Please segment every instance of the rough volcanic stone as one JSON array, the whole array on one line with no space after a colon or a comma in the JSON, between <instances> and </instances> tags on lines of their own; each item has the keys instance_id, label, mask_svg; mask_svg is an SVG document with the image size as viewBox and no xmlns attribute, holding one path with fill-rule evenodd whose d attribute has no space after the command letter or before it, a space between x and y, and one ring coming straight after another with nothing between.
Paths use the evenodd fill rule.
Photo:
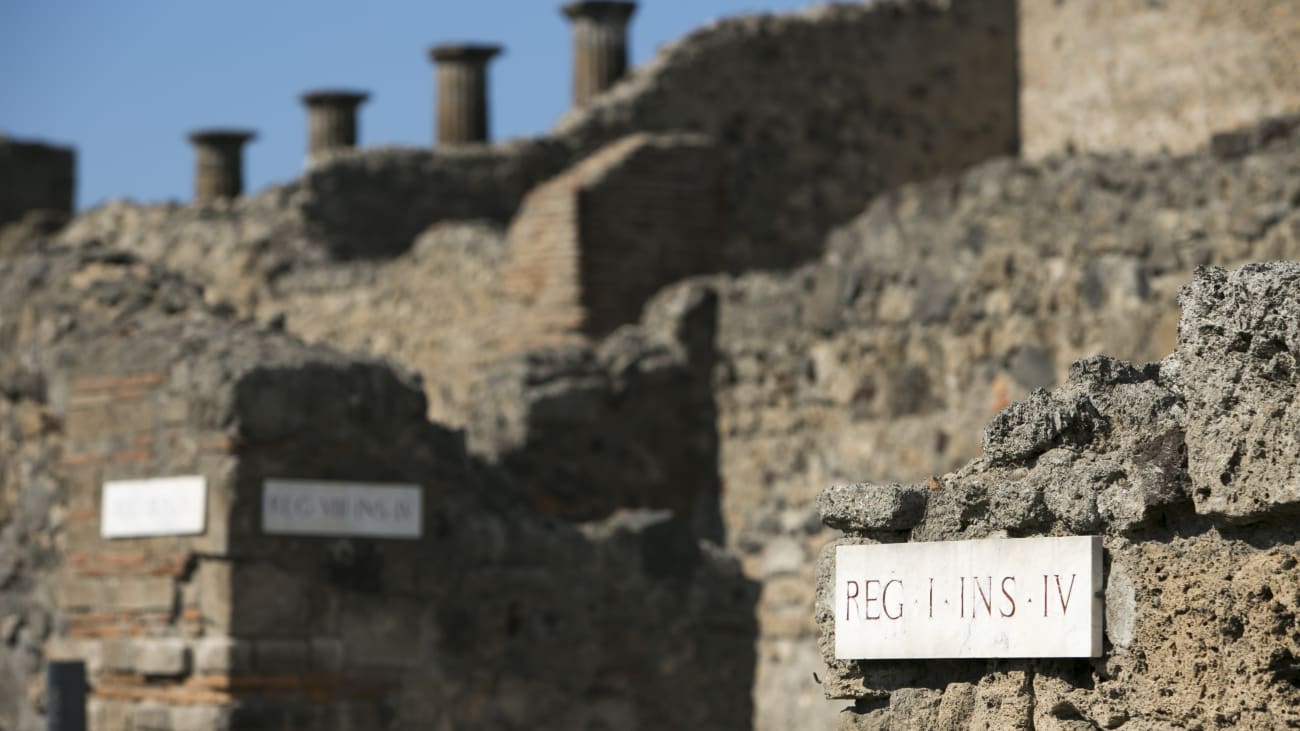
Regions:
<instances>
[{"instance_id":1,"label":"rough volcanic stone","mask_svg":"<svg viewBox=\"0 0 1300 731\"><path fill-rule=\"evenodd\" d=\"M1193 497L1197 511L1247 523L1281 511L1300 513L1300 417L1300 262L1249 265L1238 270L1200 269L1182 294L1184 313L1179 325L1181 362L1177 382L1188 409L1186 438Z\"/></svg>"},{"instance_id":2,"label":"rough volcanic stone","mask_svg":"<svg viewBox=\"0 0 1300 731\"><path fill-rule=\"evenodd\" d=\"M848 530L908 530L921 520L926 508L928 492L923 486L893 484L881 485L857 484L832 486L817 497L817 504L823 520L828 526Z\"/></svg>"},{"instance_id":3,"label":"rough volcanic stone","mask_svg":"<svg viewBox=\"0 0 1300 731\"><path fill-rule=\"evenodd\" d=\"M927 663L842 661L833 659L834 616L827 604L834 570L833 545L823 550L818 568L817 618L828 675L823 686L829 696L854 700L841 727L905 729L940 728L1289 728L1300 724L1300 683L1296 683L1300 636L1293 630L1300 605L1300 530L1295 523L1296 502L1288 492L1300 469L1300 452L1288 435L1300 421L1293 409L1300 386L1293 364L1300 327L1300 263L1249 264L1237 270L1203 269L1186 289L1177 349L1159 364L1141 367L1098 356L1074 363L1065 385L1003 410L986 431L986 455L936 481L922 519L895 540L949 540L998 536L1100 534L1105 552L1105 655L1093 660L1024 660ZM848 505L875 499L877 488L853 486L827 489L820 501ZM845 526L847 543L876 540L873 528ZM1239 454L1229 479L1219 479L1232 454Z\"/></svg>"}]
</instances>

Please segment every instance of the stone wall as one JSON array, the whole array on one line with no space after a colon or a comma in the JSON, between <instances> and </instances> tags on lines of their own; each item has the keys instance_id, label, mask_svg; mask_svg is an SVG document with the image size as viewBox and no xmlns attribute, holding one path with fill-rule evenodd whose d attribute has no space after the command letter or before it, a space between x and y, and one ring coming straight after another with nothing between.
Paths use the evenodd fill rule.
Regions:
<instances>
[{"instance_id":1,"label":"stone wall","mask_svg":"<svg viewBox=\"0 0 1300 731\"><path fill-rule=\"evenodd\" d=\"M574 160L574 153L564 141L541 138L490 145L451 146L430 151L413 149L377 149L337 151L314 163L292 187L298 191L301 217L334 259L389 258L408 249L415 237L432 224L444 220L485 220L504 225L514 214L528 190L561 171Z\"/></svg>"},{"instance_id":2,"label":"stone wall","mask_svg":"<svg viewBox=\"0 0 1300 731\"><path fill-rule=\"evenodd\" d=\"M279 246L246 249L238 267L216 268L209 295L226 298L263 321L275 321L307 340L394 358L423 374L432 418L456 426L464 424L472 409L468 394L483 380L488 364L535 348L577 345L638 319L643 304L662 286L698 272L717 270L716 254L720 228L715 181L709 174L711 149L705 140L693 135L635 135L613 144L531 192L505 237L490 221L436 224L418 238L414 246L390 259L335 261L298 222L263 215L267 202L261 198L236 204L232 213L217 207L179 222L183 209L160 213L174 222L142 235L134 247L181 269L200 266L198 259L183 259L199 247L172 244L228 225L275 238ZM124 208L122 216L142 216L136 209ZM67 237L84 236L77 224Z\"/></svg>"},{"instance_id":3,"label":"stone wall","mask_svg":"<svg viewBox=\"0 0 1300 731\"><path fill-rule=\"evenodd\" d=\"M531 192L510 227L510 254L501 274L506 296L517 302L529 321L518 325L545 341L548 334L580 333L590 336L604 336L620 325L636 322L645 303L662 287L695 274L717 271L722 265L719 249L724 217L713 148L708 139L697 135L652 135L636 134L606 146L577 165Z\"/></svg>"},{"instance_id":4,"label":"stone wall","mask_svg":"<svg viewBox=\"0 0 1300 731\"><path fill-rule=\"evenodd\" d=\"M820 669L811 617L813 558L831 535L818 522L814 498L827 483L854 479L909 480L954 469L978 452L978 426L1008 404L1065 378L1069 362L1104 350L1142 361L1172 347L1177 312L1175 294L1198 264L1236 264L1258 258L1300 257L1300 141L1285 123L1271 122L1220 137L1215 149L1180 157L1060 156L1036 163L998 160L961 175L901 188L875 200L859 218L832 235L824 260L787 274L766 273L687 280L651 300L640 322L598 342L562 342L474 366L479 384L462 393L470 448L515 476L541 510L573 518L606 514L618 504L669 507L690 515L699 535L721 537L763 587L755 694L757 728L807 728L834 715L811 676ZM378 278L391 284L409 275L414 293L428 275L395 264ZM492 323L462 320L459 327L483 341ZM397 296L386 318L421 317ZM440 355L430 346L430 364L450 367L456 348ZM486 281L500 258L473 269ZM382 337L379 320L368 336Z\"/></svg>"},{"instance_id":5,"label":"stone wall","mask_svg":"<svg viewBox=\"0 0 1300 731\"><path fill-rule=\"evenodd\" d=\"M502 312L508 312L511 304L502 294L499 273L508 248L503 232L491 223L445 223L430 227L404 255L388 260L323 263L295 268L276 278L252 311L258 319L279 325L310 342L325 342L343 350L363 352L390 358L422 373L431 418L452 427L464 424L469 392L488 362L512 346L499 325Z\"/></svg>"},{"instance_id":6,"label":"stone wall","mask_svg":"<svg viewBox=\"0 0 1300 731\"><path fill-rule=\"evenodd\" d=\"M1071 361L1106 351L1138 362L1155 359L1172 349L1178 313L1176 294L1198 265L1232 265L1260 259L1300 259L1300 138L1294 131L1252 148L1280 125L1266 123L1222 138L1220 146L1237 151L1228 159L1204 150L1186 157L1058 156L1037 163L1003 160L982 165L965 174L901 188L876 199L858 219L832 234L824 260L787 275L760 273L681 284L716 292L719 304L717 359L713 380L723 521L729 546L765 588L759 606L761 640L755 697L760 728L796 728L824 705L812 676L821 665L812 647L811 595L813 558L831 533L819 528L813 499L827 484L847 481L908 482L954 469L979 453L979 427L1007 404L1064 380Z\"/></svg>"},{"instance_id":7,"label":"stone wall","mask_svg":"<svg viewBox=\"0 0 1300 731\"><path fill-rule=\"evenodd\" d=\"M791 266L817 256L828 228L851 217L868 197L898 183L920 179L1018 149L1014 7L1011 2L901 0L864 6L827 6L792 15L736 18L707 27L670 46L654 61L562 122L552 134L535 140L436 151L389 149L341 151L313 165L299 180L232 205L239 214L282 227L285 238L307 238L321 255L336 259L388 257L406 250L421 231L442 219L508 221L530 188L613 142L635 133L704 132L717 145L727 234L718 248L724 266L732 271ZM125 214L119 208L87 214L65 240L101 237L130 250L150 251L161 230L172 230L167 248L193 249L168 261L199 282L228 279L210 270L239 267L242 277L275 275L297 261L268 252L264 226L226 228L224 215L163 208ZM190 238L219 244L228 253L205 261ZM252 256L276 257L276 265L248 268ZM198 231L193 224L212 217L212 231Z\"/></svg>"},{"instance_id":8,"label":"stone wall","mask_svg":"<svg viewBox=\"0 0 1300 731\"><path fill-rule=\"evenodd\" d=\"M309 171L299 183L308 197L302 213L333 252L342 257L384 255L400 251L427 225L449 218L504 220L513 214L528 189L609 144L634 133L705 133L718 145L724 206L731 227L718 252L729 269L788 267L818 255L827 228L852 216L868 197L887 188L1018 150L1017 24L1014 2L896 0L882 4L824 6L796 14L728 19L706 27L667 47L655 60L565 118L550 135L537 139L454 151L377 150L340 153Z\"/></svg>"},{"instance_id":9,"label":"stone wall","mask_svg":"<svg viewBox=\"0 0 1300 731\"><path fill-rule=\"evenodd\" d=\"M829 697L855 700L840 721L843 729L1289 728L1300 724L1299 638L1294 619L1300 607L1300 534L1293 519L1300 506L1300 436L1296 397L1300 387L1300 263L1253 264L1234 271L1203 267L1183 290L1177 349L1162 361L1142 367L1100 356L1076 362L1065 385L1050 393L1041 389L999 413L984 430L982 457L927 484L841 486L826 491L818 502L827 524L848 531L839 544L1081 534L1101 535L1105 553L1105 642L1102 656L1092 659L913 662L834 659L833 550L828 546L819 564L817 613L822 651L831 669L824 686Z\"/></svg>"},{"instance_id":10,"label":"stone wall","mask_svg":"<svg viewBox=\"0 0 1300 731\"><path fill-rule=\"evenodd\" d=\"M0 261L3 325L4 429L18 432L16 468L5 467L2 565L6 567L3 663L5 727L39 728L41 658L84 658L92 671L92 729L423 728L749 728L754 592L733 562L695 539L684 523L663 512L623 512L583 526L553 522L522 507L508 478L466 455L460 435L426 421L424 396L410 376L372 361L350 358L209 310L195 287L118 251L45 248L44 253ZM415 483L423 492L422 536L414 540L269 535L262 530L262 481L282 477ZM199 536L105 540L100 534L99 497L103 480L199 474L208 482L207 526ZM717 695L690 692L717 683Z\"/></svg>"},{"instance_id":11,"label":"stone wall","mask_svg":"<svg viewBox=\"0 0 1300 731\"><path fill-rule=\"evenodd\" d=\"M554 133L585 151L632 131L690 131L708 134L720 151L725 206L732 226L720 252L729 271L791 267L821 253L825 232L854 215L869 197L895 185L963 168L987 158L1019 151L1015 3L910 0L821 6L797 14L737 17L718 21L667 47L651 62L562 121Z\"/></svg>"},{"instance_id":12,"label":"stone wall","mask_svg":"<svg viewBox=\"0 0 1300 731\"><path fill-rule=\"evenodd\" d=\"M1242 0L1228 3L1205 0L1150 2L1146 0L1020 0L1021 123L1024 153L1034 158L1069 148L1088 151L1186 152L1205 144L1214 131L1247 124L1267 116L1300 112L1300 7L1289 0Z\"/></svg>"},{"instance_id":13,"label":"stone wall","mask_svg":"<svg viewBox=\"0 0 1300 731\"><path fill-rule=\"evenodd\" d=\"M73 149L34 142L22 142L0 134L0 257L31 248L37 239L54 232L67 221L73 211L75 187L75 153Z\"/></svg>"},{"instance_id":14,"label":"stone wall","mask_svg":"<svg viewBox=\"0 0 1300 731\"><path fill-rule=\"evenodd\" d=\"M1034 163L1002 159L964 173L901 187L1019 148L1019 127L1052 105L1035 94L1077 85L1053 79L1020 83L1013 39L1022 38L1021 59L1050 51L1030 48L1013 3L915 1L820 7L800 14L721 20L674 45L540 140L452 151L364 150L333 154L294 182L238 201L198 206L108 205L75 219L62 241L100 240L197 281L212 307L340 349L387 357L419 371L429 415L467 431L472 457L423 445L401 455L399 427L437 432L412 415L374 428L388 440L339 426L360 447L312 442L315 427L282 433L299 468L325 455L341 476L360 460L430 470L468 459L476 472L464 482L512 494L519 504L565 519L612 521L585 529L559 564L529 567L576 585L606 571L572 556L612 554L611 566L681 549L683 529L617 513L624 506L671 508L695 535L721 542L763 586L760 600L727 612L757 612L759 639L729 678L757 729L822 728L833 714L812 674L822 671L811 614L814 555L832 535L818 520L814 497L829 482L911 480L953 470L978 452L977 425L1035 388L1061 382L1072 360L1103 351L1140 361L1160 356L1173 345L1176 292L1197 265L1300 257L1300 153L1292 124L1284 121L1217 137L1213 149L1184 156L1052 156ZM61 438L65 409L44 396L12 396L2 412L25 470L41 471ZM19 688L49 627L47 585L15 572L8 677ZM161 682L184 686L198 682L186 602L202 594L189 568L170 577L177 604L157 631L184 642L190 669ZM613 709L639 708L640 681L585 665L557 699L584 683ZM329 585L331 573L286 544L248 558L255 574L301 574L310 586ZM332 364L323 387L347 392L368 382L333 355L313 355L260 377L291 385L316 358ZM214 454L247 469L223 483L225 494L247 497L275 455L252 447ZM714 150L693 199L678 149L659 141L704 135ZM493 666L482 683L532 697L557 668L531 666L519 677ZM1022 19L1090 37L1069 2L1056 9L1021 6ZM682 206L707 212L708 176L716 169L722 221L674 229ZM671 265L698 253L719 259L640 280L648 252L667 252ZM685 281L652 298L639 323L627 324L652 288L695 270L736 274ZM601 618L569 606L596 646L616 646ZM635 544L642 535L679 536L639 554L600 543L607 534ZM91 303L123 296L100 276L83 275ZM9 488L9 503L41 522L41 500ZM285 412L341 419L301 393ZM251 652L256 673L257 644L284 638L217 634ZM402 382L377 400L414 404L413 381ZM676 239L705 240L712 225L722 228L714 247L678 250ZM543 303L523 283L543 273L556 284ZM699 600L692 585L665 594L664 606ZM347 622L314 629L327 644L342 640ZM234 393L241 380L232 376L195 398ZM1087 66L1038 55L1033 70ZM519 539L522 554L546 554L554 545ZM33 547L25 563L42 571L51 558ZM277 344L292 360L325 351ZM694 575L730 587L724 568ZM285 653L303 660L303 639L294 634ZM38 326L57 334L68 320L45 317ZM512 717L486 715L465 724L513 723ZM499 644L501 622L474 637ZM641 630L662 649L679 641ZM641 159L669 163L642 176ZM53 480L31 495L59 495ZM1080 55L1101 46L1057 45ZM653 183L667 169L671 191ZM726 631L752 641L749 626ZM664 698L677 689L649 684Z\"/></svg>"},{"instance_id":15,"label":"stone wall","mask_svg":"<svg viewBox=\"0 0 1300 731\"><path fill-rule=\"evenodd\" d=\"M51 589L46 579L57 564L57 553L50 532L59 519L51 510L62 489L53 472L58 459L58 418L44 402L43 386L38 375L16 368L8 362L0 375L0 578L0 726L9 729L34 729L43 727L38 711L43 697L43 647L53 625Z\"/></svg>"},{"instance_id":16,"label":"stone wall","mask_svg":"<svg viewBox=\"0 0 1300 731\"><path fill-rule=\"evenodd\" d=\"M695 288L674 288L657 297L643 323L622 328L598 345L585 344L541 349L509 357L489 366L471 394L467 434L469 450L498 465L526 490L541 511L574 520L603 516L627 506L670 509L697 534L719 545L725 544L720 514L716 412L710 378L716 361L718 303L715 294Z\"/></svg>"}]
</instances>

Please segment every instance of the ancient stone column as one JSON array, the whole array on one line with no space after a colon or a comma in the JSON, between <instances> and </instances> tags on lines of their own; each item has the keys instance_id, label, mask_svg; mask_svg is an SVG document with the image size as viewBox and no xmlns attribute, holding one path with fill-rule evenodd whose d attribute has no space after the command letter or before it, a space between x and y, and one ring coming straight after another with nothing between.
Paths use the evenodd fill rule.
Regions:
<instances>
[{"instance_id":1,"label":"ancient stone column","mask_svg":"<svg viewBox=\"0 0 1300 731\"><path fill-rule=\"evenodd\" d=\"M628 61L627 25L636 8L635 2L601 0L588 0L562 5L562 11L573 23L573 101L576 106L583 104L618 81L626 72Z\"/></svg>"},{"instance_id":2,"label":"ancient stone column","mask_svg":"<svg viewBox=\"0 0 1300 731\"><path fill-rule=\"evenodd\" d=\"M310 160L327 151L355 147L357 143L357 108L368 99L368 93L344 90L317 90L303 94L301 98L308 111L308 155Z\"/></svg>"},{"instance_id":3,"label":"ancient stone column","mask_svg":"<svg viewBox=\"0 0 1300 731\"><path fill-rule=\"evenodd\" d=\"M253 131L228 129L210 129L191 132L189 138L196 150L195 189L195 202L206 202L224 198L235 198L243 192L242 148L244 144L256 136Z\"/></svg>"},{"instance_id":4,"label":"ancient stone column","mask_svg":"<svg viewBox=\"0 0 1300 731\"><path fill-rule=\"evenodd\" d=\"M488 137L487 75L486 68L489 61L501 51L500 46L459 44L434 46L428 53L436 65L437 109L436 140L438 144L458 144L486 142Z\"/></svg>"}]
</instances>

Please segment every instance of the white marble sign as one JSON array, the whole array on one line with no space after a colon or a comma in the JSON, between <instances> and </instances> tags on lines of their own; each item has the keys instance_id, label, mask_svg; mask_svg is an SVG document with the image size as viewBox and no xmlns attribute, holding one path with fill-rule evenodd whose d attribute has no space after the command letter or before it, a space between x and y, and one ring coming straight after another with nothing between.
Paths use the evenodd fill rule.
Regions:
<instances>
[{"instance_id":1,"label":"white marble sign","mask_svg":"<svg viewBox=\"0 0 1300 731\"><path fill-rule=\"evenodd\" d=\"M841 545L836 548L835 588L835 656L840 659L891 659L1097 657L1102 650L1102 550L1100 537L1080 536L869 545Z\"/></svg>"},{"instance_id":2,"label":"white marble sign","mask_svg":"<svg viewBox=\"0 0 1300 731\"><path fill-rule=\"evenodd\" d=\"M271 479L265 481L263 493L262 527L266 534L282 534L375 537L388 538L419 538L422 534L422 489L416 484L357 483L309 480Z\"/></svg>"},{"instance_id":3,"label":"white marble sign","mask_svg":"<svg viewBox=\"0 0 1300 731\"><path fill-rule=\"evenodd\" d=\"M134 480L108 481L103 484L101 496L100 527L101 535L104 539L178 535L199 535L205 532L206 502L206 482L202 476L179 476L175 477Z\"/></svg>"}]
</instances>

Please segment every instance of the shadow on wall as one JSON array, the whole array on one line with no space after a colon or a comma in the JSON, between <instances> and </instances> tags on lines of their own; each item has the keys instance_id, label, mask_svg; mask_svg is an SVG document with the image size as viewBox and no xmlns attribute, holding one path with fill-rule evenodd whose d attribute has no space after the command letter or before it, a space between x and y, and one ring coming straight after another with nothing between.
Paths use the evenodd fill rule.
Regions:
<instances>
[{"instance_id":1,"label":"shadow on wall","mask_svg":"<svg viewBox=\"0 0 1300 731\"><path fill-rule=\"evenodd\" d=\"M748 731L751 727L758 588L742 576L735 561L699 541L685 521L665 511L625 511L578 527L527 511L494 467L464 456L458 435L393 409L330 420L331 407L306 405L320 400L310 372L287 370L244 379L240 404L273 404L272 413L295 415L262 429L245 422L249 440L236 482L228 581L232 605L229 631L242 672L271 684L232 710L232 727L244 728L397 729L448 727L464 731L498 729L646 728L710 728ZM262 535L259 492L264 478L305 472L325 479L410 481L425 485L424 534L410 541ZM376 388L357 377L352 392ZM360 398L357 403L385 402L382 398Z\"/></svg>"},{"instance_id":2,"label":"shadow on wall","mask_svg":"<svg viewBox=\"0 0 1300 731\"><path fill-rule=\"evenodd\" d=\"M704 728L748 731L752 723L756 589L732 558L696 540L690 528L664 511L629 511L580 527L539 515L522 502L496 468L466 454L462 435L425 420L426 398L409 375L216 314L203 304L201 290L127 255L90 246L81 249L42 247L41 254L0 262L0 303L40 321L73 317L76 327L0 330L0 435L12 436L15 401L25 424L40 427L17 458L32 477L0 483L23 488L23 500L57 499L61 523L0 521L0 576L24 595L0 597L0 605L23 604L25 626L4 623L18 650L0 649L22 672L0 675L4 688L37 688L43 659L87 659L93 727L108 730L144 728L379 730L453 728L457 731ZM418 538L291 535L265 529L263 481L272 478L405 482L420 485L422 529ZM160 475L201 475L208 495L203 534L103 539L97 507L103 480L148 478ZM0 700L0 717L38 726L37 696L20 692ZM14 564L6 542L35 543L35 530L51 533L53 573L24 552Z\"/></svg>"}]
</instances>

